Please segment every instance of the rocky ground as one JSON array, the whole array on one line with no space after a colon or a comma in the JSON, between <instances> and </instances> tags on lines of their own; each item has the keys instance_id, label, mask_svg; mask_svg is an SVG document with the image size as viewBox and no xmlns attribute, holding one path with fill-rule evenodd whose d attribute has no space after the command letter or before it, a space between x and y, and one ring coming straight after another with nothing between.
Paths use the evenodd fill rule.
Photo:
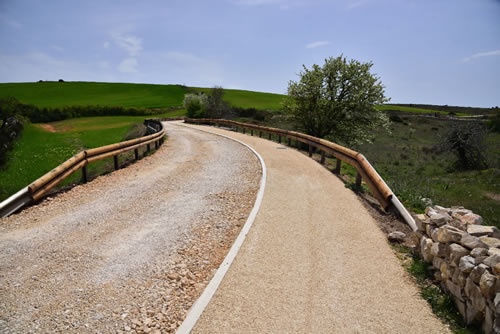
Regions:
<instances>
[{"instance_id":1,"label":"rocky ground","mask_svg":"<svg viewBox=\"0 0 500 334\"><path fill-rule=\"evenodd\" d=\"M223 138L167 124L169 139L157 153L115 173L100 177L89 184L79 186L10 217L0 220L0 333L78 332L87 333L131 332L144 333L173 332L179 326L193 302L199 296L226 254L253 206L261 174L259 162L252 153L241 145Z\"/></svg>"}]
</instances>

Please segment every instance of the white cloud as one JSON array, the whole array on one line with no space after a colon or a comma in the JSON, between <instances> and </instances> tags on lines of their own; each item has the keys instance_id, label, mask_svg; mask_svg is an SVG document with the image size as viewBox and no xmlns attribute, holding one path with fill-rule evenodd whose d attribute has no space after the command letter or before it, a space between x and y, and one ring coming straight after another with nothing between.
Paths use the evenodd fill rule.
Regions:
<instances>
[{"instance_id":1,"label":"white cloud","mask_svg":"<svg viewBox=\"0 0 500 334\"><path fill-rule=\"evenodd\" d=\"M500 56L500 50L495 50L491 51L479 53L474 54L468 57L463 58L462 61L463 62L468 62L474 59L483 57L496 56Z\"/></svg>"},{"instance_id":2,"label":"white cloud","mask_svg":"<svg viewBox=\"0 0 500 334\"><path fill-rule=\"evenodd\" d=\"M142 40L136 36L130 35L116 34L112 34L113 41L117 45L126 52L127 52L129 56L133 57L138 55L142 50Z\"/></svg>"},{"instance_id":3,"label":"white cloud","mask_svg":"<svg viewBox=\"0 0 500 334\"><path fill-rule=\"evenodd\" d=\"M107 40L106 42L103 43L103 46L105 49L109 48L110 44Z\"/></svg>"},{"instance_id":4,"label":"white cloud","mask_svg":"<svg viewBox=\"0 0 500 334\"><path fill-rule=\"evenodd\" d=\"M119 64L118 68L120 72L127 73L136 73L137 71L137 60L134 58L126 58Z\"/></svg>"},{"instance_id":5,"label":"white cloud","mask_svg":"<svg viewBox=\"0 0 500 334\"><path fill-rule=\"evenodd\" d=\"M331 44L327 41L317 41L310 43L306 45L306 48L315 48L328 45Z\"/></svg>"}]
</instances>

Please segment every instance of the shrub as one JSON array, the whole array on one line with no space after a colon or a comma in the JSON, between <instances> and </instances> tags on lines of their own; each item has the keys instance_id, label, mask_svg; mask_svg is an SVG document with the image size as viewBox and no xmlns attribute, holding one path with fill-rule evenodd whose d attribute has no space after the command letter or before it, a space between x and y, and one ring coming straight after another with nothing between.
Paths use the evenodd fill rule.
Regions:
<instances>
[{"instance_id":1,"label":"shrub","mask_svg":"<svg viewBox=\"0 0 500 334\"><path fill-rule=\"evenodd\" d=\"M184 107L186 108L187 112L187 116L190 118L203 118L204 116L204 111L203 109L206 102L206 96L203 94L186 94L184 98Z\"/></svg>"},{"instance_id":2,"label":"shrub","mask_svg":"<svg viewBox=\"0 0 500 334\"><path fill-rule=\"evenodd\" d=\"M391 115L389 118L391 121L401 123L403 122L403 119L398 115Z\"/></svg>"},{"instance_id":3,"label":"shrub","mask_svg":"<svg viewBox=\"0 0 500 334\"><path fill-rule=\"evenodd\" d=\"M480 123L467 121L459 121L453 123L449 131L441 139L441 143L440 144L442 151L450 151L456 155L457 159L454 165L454 168L460 170L479 170L487 168L486 160L483 154L486 150L486 146L485 142L487 131L485 127Z\"/></svg>"}]
</instances>

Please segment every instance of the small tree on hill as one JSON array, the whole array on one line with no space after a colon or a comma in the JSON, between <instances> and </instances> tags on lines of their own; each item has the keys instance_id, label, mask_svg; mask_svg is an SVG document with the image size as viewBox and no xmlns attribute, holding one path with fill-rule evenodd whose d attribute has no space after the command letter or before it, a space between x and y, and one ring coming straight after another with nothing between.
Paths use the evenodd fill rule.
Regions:
<instances>
[{"instance_id":1,"label":"small tree on hill","mask_svg":"<svg viewBox=\"0 0 500 334\"><path fill-rule=\"evenodd\" d=\"M216 86L211 89L207 96L206 102L203 107L203 110L206 118L221 118L229 116L230 110L230 104L223 100L223 97L225 93L223 87Z\"/></svg>"},{"instance_id":2,"label":"small tree on hill","mask_svg":"<svg viewBox=\"0 0 500 334\"><path fill-rule=\"evenodd\" d=\"M288 87L288 95L284 103L284 109L293 114L298 122L306 133L317 137L328 137L336 141L351 144L358 142L367 141L371 138L370 130L379 127L388 129L389 121L385 113L376 109L375 105L390 101L384 96L384 87L377 76L369 72L374 63L362 63L356 60L348 60L342 55L335 58L331 57L326 59L323 66L314 65L309 69L303 66L304 71L299 74L300 81L290 81Z\"/></svg>"}]
</instances>

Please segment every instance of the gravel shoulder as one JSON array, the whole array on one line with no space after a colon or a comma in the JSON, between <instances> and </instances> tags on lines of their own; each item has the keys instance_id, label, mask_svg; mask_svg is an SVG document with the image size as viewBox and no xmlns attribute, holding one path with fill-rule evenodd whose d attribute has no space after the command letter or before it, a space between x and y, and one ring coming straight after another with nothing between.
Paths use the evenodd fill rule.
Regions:
<instances>
[{"instance_id":1,"label":"gravel shoulder","mask_svg":"<svg viewBox=\"0 0 500 334\"><path fill-rule=\"evenodd\" d=\"M169 138L159 151L128 167L79 186L10 217L0 220L0 333L59 332L104 333L113 332L127 332L148 333L173 332L180 324L189 308L208 282L227 252L253 206L261 174L257 158L245 147L230 140L165 122Z\"/></svg>"},{"instance_id":2,"label":"gravel shoulder","mask_svg":"<svg viewBox=\"0 0 500 334\"><path fill-rule=\"evenodd\" d=\"M266 140L216 128L187 125L235 138L251 146L263 157L267 167L267 184L261 208L243 246L211 301L195 327L193 333L438 333L450 333L449 329L434 316L429 306L419 295L419 291L401 265L375 221L353 192L345 188L343 183L319 164L293 149Z\"/></svg>"}]
</instances>

